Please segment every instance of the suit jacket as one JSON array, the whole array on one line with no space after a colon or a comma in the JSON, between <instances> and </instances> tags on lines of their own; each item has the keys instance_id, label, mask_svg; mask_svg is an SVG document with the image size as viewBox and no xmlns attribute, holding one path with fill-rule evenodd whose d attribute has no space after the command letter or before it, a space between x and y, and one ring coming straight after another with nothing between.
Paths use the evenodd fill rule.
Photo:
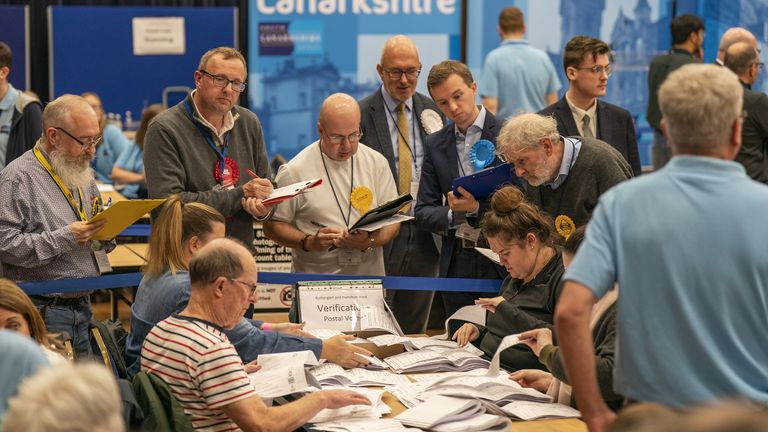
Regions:
<instances>
[{"instance_id":1,"label":"suit jacket","mask_svg":"<svg viewBox=\"0 0 768 432\"><path fill-rule=\"evenodd\" d=\"M742 127L742 144L735 160L743 165L751 178L764 183L768 183L768 97L765 93L752 91L748 86L744 85L743 107L747 114Z\"/></svg>"},{"instance_id":2,"label":"suit jacket","mask_svg":"<svg viewBox=\"0 0 768 432\"><path fill-rule=\"evenodd\" d=\"M609 144L621 153L632 169L634 176L641 175L641 168L634 124L629 111L617 106L598 99L596 111L597 123L597 134L596 138ZM564 136L579 136L580 134L565 96L563 98L538 113L544 115L553 115L557 122L559 133Z\"/></svg>"},{"instance_id":3,"label":"suit jacket","mask_svg":"<svg viewBox=\"0 0 768 432\"><path fill-rule=\"evenodd\" d=\"M458 164L459 158L457 150L453 124L449 124L439 131L428 136L425 146L425 153L415 213L417 224L421 227L443 236L439 265L439 274L442 278L447 274L456 242L455 231L451 229L447 215L449 208L444 202L444 197L452 188L452 181L460 175ZM480 139L485 139L495 143L501 125L493 114L487 111ZM477 218L468 218L468 222L473 226L477 225L489 203L488 200L481 200ZM502 279L507 276L506 270L497 265L498 277ZM492 165L495 166L503 163L496 157ZM522 182L517 178L517 185L522 187Z\"/></svg>"}]
</instances>

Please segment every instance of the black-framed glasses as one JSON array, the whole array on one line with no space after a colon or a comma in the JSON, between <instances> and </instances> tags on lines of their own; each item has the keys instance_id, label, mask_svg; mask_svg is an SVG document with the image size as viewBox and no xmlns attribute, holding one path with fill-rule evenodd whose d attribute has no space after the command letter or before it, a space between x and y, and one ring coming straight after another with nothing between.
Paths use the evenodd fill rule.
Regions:
<instances>
[{"instance_id":1,"label":"black-framed glasses","mask_svg":"<svg viewBox=\"0 0 768 432\"><path fill-rule=\"evenodd\" d=\"M343 135L330 134L326 134L331 144L338 145L344 142L345 139L351 143L359 142L363 135L363 131L359 130L358 131L347 136Z\"/></svg>"},{"instance_id":2,"label":"black-framed glasses","mask_svg":"<svg viewBox=\"0 0 768 432\"><path fill-rule=\"evenodd\" d=\"M74 140L79 144L85 149L94 146L98 145L102 140L102 135L94 136L96 137L89 138L85 141L75 136L62 127L55 127L53 128L62 132Z\"/></svg>"},{"instance_id":3,"label":"black-framed glasses","mask_svg":"<svg viewBox=\"0 0 768 432\"><path fill-rule=\"evenodd\" d=\"M575 69L584 70L590 70L594 74L599 76L605 73L609 78L613 71L613 65L609 64L605 66L599 65L595 65L591 67L578 67Z\"/></svg>"},{"instance_id":4,"label":"black-framed glasses","mask_svg":"<svg viewBox=\"0 0 768 432\"><path fill-rule=\"evenodd\" d=\"M243 281L233 278L227 278L232 282L238 283L244 286L249 290L250 294L251 295L255 295L255 294L257 290L257 284L254 284Z\"/></svg>"},{"instance_id":5,"label":"black-framed glasses","mask_svg":"<svg viewBox=\"0 0 768 432\"><path fill-rule=\"evenodd\" d=\"M224 88L231 83L233 91L241 92L245 90L247 84L239 80L230 80L223 76L218 75L214 75L202 69L199 69L200 72L212 78L214 86Z\"/></svg>"},{"instance_id":6,"label":"black-framed glasses","mask_svg":"<svg viewBox=\"0 0 768 432\"><path fill-rule=\"evenodd\" d=\"M404 74L408 80L413 80L417 79L421 71L421 67L417 68L402 69L394 68L383 68L383 70L389 79L389 80L396 81L400 80Z\"/></svg>"}]
</instances>

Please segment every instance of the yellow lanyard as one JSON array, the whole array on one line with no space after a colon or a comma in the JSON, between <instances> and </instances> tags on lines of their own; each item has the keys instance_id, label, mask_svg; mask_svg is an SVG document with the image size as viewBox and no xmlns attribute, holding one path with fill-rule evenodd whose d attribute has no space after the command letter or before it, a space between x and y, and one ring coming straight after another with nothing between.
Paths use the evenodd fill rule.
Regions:
<instances>
[{"instance_id":1,"label":"yellow lanyard","mask_svg":"<svg viewBox=\"0 0 768 432\"><path fill-rule=\"evenodd\" d=\"M40 150L38 146L34 146L34 153L39 162L45 169L56 183L75 211L79 216L81 221L88 221L83 206L83 201L82 192L80 188L77 189L80 201L80 205L78 207L73 195L57 174L53 170L53 169Z\"/></svg>"}]
</instances>

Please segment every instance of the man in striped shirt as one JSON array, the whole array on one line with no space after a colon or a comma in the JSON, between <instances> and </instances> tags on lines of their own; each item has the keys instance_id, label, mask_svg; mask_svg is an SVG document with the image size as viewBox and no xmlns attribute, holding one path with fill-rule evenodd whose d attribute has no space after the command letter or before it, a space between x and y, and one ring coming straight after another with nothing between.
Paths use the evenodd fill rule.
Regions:
<instances>
[{"instance_id":1,"label":"man in striped shirt","mask_svg":"<svg viewBox=\"0 0 768 432\"><path fill-rule=\"evenodd\" d=\"M248 373L257 369L255 364L244 365L222 330L235 326L255 296L257 271L254 259L242 243L229 239L219 239L209 243L190 261L189 268L192 291L188 306L178 314L161 321L151 330L142 347L141 360L142 370L159 377L167 383L191 420L196 430L214 431L291 430L300 426L322 409L370 403L364 396L350 391L322 391L310 394L292 403L277 407L267 407L253 388Z\"/></svg>"}]
</instances>

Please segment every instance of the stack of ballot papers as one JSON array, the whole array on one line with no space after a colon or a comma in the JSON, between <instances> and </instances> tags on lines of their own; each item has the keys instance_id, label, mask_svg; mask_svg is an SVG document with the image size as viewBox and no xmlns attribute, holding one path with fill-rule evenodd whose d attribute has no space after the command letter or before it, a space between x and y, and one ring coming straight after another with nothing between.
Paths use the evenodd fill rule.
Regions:
<instances>
[{"instance_id":1,"label":"stack of ballot papers","mask_svg":"<svg viewBox=\"0 0 768 432\"><path fill-rule=\"evenodd\" d=\"M421 429L410 428L406 427L396 420L392 419L352 419L344 421L332 421L313 425L313 430L332 432L358 432L362 431L369 432L396 432L419 431Z\"/></svg>"},{"instance_id":2,"label":"stack of ballot papers","mask_svg":"<svg viewBox=\"0 0 768 432\"><path fill-rule=\"evenodd\" d=\"M483 355L483 352L472 344L468 344L463 347L460 347L457 342L450 340L443 340L430 337L415 337L401 336L390 334L386 334L377 336L369 337L366 339L380 347L385 346L389 346L402 343L407 350L422 349L429 349L437 351L444 351L461 348L470 352L478 356Z\"/></svg>"},{"instance_id":3,"label":"stack of ballot papers","mask_svg":"<svg viewBox=\"0 0 768 432\"><path fill-rule=\"evenodd\" d=\"M423 350L406 352L385 358L385 363L396 373L438 372L461 371L468 371L476 369L487 369L491 363L466 350L460 348L444 351Z\"/></svg>"},{"instance_id":4,"label":"stack of ballot papers","mask_svg":"<svg viewBox=\"0 0 768 432\"><path fill-rule=\"evenodd\" d=\"M329 422L346 422L352 419L379 419L383 415L391 412L390 407L382 401L384 390L379 390L363 388L327 387L322 390L350 390L361 394L366 397L371 401L372 405L353 405L335 409L323 409L311 419L307 422L315 424Z\"/></svg>"},{"instance_id":5,"label":"stack of ballot papers","mask_svg":"<svg viewBox=\"0 0 768 432\"><path fill-rule=\"evenodd\" d=\"M351 386L355 387L360 386L384 386L391 385L406 384L410 382L406 376L396 374L386 371L380 371L368 370L361 368L357 368L346 370L337 364L329 363L324 363L311 370L311 372L317 380L324 388L328 386Z\"/></svg>"},{"instance_id":6,"label":"stack of ballot papers","mask_svg":"<svg viewBox=\"0 0 768 432\"><path fill-rule=\"evenodd\" d=\"M457 398L442 396L432 396L424 402L397 415L395 419L406 425L441 432L490 431L507 431L511 424L509 418L487 414L484 406L479 400Z\"/></svg>"},{"instance_id":7,"label":"stack of ballot papers","mask_svg":"<svg viewBox=\"0 0 768 432\"><path fill-rule=\"evenodd\" d=\"M534 420L564 418L580 418L580 412L576 409L569 406L557 403L543 403L528 401L513 401L500 408L509 416L523 420Z\"/></svg>"},{"instance_id":8,"label":"stack of ballot papers","mask_svg":"<svg viewBox=\"0 0 768 432\"><path fill-rule=\"evenodd\" d=\"M481 399L489 402L497 406L502 406L514 401L551 402L551 397L532 388L524 388L514 381L509 379L506 375L500 375L495 377L454 375L429 384L422 394L422 398L428 398L432 395L439 395L466 398Z\"/></svg>"}]
</instances>

